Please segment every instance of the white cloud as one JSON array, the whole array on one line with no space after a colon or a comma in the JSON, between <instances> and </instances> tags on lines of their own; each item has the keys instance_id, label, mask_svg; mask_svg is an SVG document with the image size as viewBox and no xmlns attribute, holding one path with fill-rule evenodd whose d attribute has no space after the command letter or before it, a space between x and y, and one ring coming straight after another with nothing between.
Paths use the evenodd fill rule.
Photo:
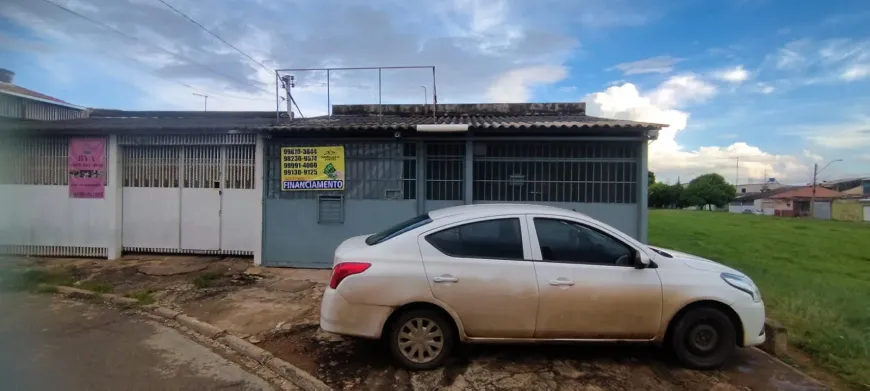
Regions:
<instances>
[{"instance_id":1,"label":"white cloud","mask_svg":"<svg viewBox=\"0 0 870 391\"><path fill-rule=\"evenodd\" d=\"M810 42L809 40L796 40L788 43L774 54L774 58L775 64L778 69L794 69L802 66L808 61L803 52Z\"/></svg>"},{"instance_id":2,"label":"white cloud","mask_svg":"<svg viewBox=\"0 0 870 391\"><path fill-rule=\"evenodd\" d=\"M707 100L717 93L717 88L713 85L706 82L693 74L689 73L671 77L657 87L650 95L651 102L655 105L660 107L667 108L681 107L693 103L700 103Z\"/></svg>"},{"instance_id":3,"label":"white cloud","mask_svg":"<svg viewBox=\"0 0 870 391\"><path fill-rule=\"evenodd\" d=\"M756 88L757 92L762 93L760 94L768 95L774 92L775 92L776 88L766 83L760 82L756 84Z\"/></svg>"},{"instance_id":4,"label":"white cloud","mask_svg":"<svg viewBox=\"0 0 870 391\"><path fill-rule=\"evenodd\" d=\"M857 64L847 67L841 74L841 78L847 81L851 81L863 79L870 78L870 64Z\"/></svg>"},{"instance_id":5,"label":"white cloud","mask_svg":"<svg viewBox=\"0 0 870 391\"><path fill-rule=\"evenodd\" d=\"M642 74L649 73L660 73L664 74L672 72L675 65L684 59L675 58L668 56L659 56L631 62L620 63L609 69L617 69L623 72L624 75Z\"/></svg>"},{"instance_id":6,"label":"white cloud","mask_svg":"<svg viewBox=\"0 0 870 391\"><path fill-rule=\"evenodd\" d=\"M710 172L718 172L731 181L735 179L736 157L740 157L740 178L762 178L766 175L786 179L790 178L803 180L807 167L799 158L787 155L775 155L743 142L735 142L727 146L703 146L693 150L687 150L678 142L677 135L689 126L690 113L676 108L708 99L717 93L715 87L704 82L693 75L682 75L670 78L648 93L643 93L634 85L629 83L608 88L604 91L591 94L584 98L590 115L622 119L661 123L671 125L661 131L658 139L650 143L650 169L656 172L658 177L675 181L678 176L685 182L695 176Z\"/></svg>"},{"instance_id":7,"label":"white cloud","mask_svg":"<svg viewBox=\"0 0 870 391\"><path fill-rule=\"evenodd\" d=\"M562 66L538 66L511 70L500 75L487 90L487 96L490 101L495 102L527 102L531 97L534 87L541 85L555 83L565 78L567 74L566 68Z\"/></svg>"},{"instance_id":8,"label":"white cloud","mask_svg":"<svg viewBox=\"0 0 870 391\"><path fill-rule=\"evenodd\" d=\"M809 159L816 162L824 160L823 159L823 157L810 151L811 150L804 149L803 152L804 156Z\"/></svg>"},{"instance_id":9,"label":"white cloud","mask_svg":"<svg viewBox=\"0 0 870 391\"><path fill-rule=\"evenodd\" d=\"M722 69L713 73L714 77L720 80L732 83L739 84L749 79L750 73L744 69L744 65L740 65L733 68Z\"/></svg>"}]
</instances>

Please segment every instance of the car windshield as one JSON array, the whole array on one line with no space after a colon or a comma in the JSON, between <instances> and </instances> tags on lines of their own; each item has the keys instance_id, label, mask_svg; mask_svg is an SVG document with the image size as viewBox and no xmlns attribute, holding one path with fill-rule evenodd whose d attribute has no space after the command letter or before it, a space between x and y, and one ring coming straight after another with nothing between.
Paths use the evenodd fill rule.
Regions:
<instances>
[{"instance_id":1,"label":"car windshield","mask_svg":"<svg viewBox=\"0 0 870 391\"><path fill-rule=\"evenodd\" d=\"M368 237L365 242L369 245L374 245L385 241L391 239L391 238L415 228L426 224L432 221L428 214L423 214L415 217L392 226Z\"/></svg>"}]
</instances>

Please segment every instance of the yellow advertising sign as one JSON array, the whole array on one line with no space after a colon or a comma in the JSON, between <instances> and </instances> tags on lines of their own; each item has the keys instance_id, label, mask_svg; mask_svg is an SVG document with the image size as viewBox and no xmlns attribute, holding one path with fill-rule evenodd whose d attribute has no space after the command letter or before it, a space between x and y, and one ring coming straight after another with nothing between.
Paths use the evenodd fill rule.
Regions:
<instances>
[{"instance_id":1,"label":"yellow advertising sign","mask_svg":"<svg viewBox=\"0 0 870 391\"><path fill-rule=\"evenodd\" d=\"M282 191L321 190L344 190L345 180L345 158L343 146L324 146L320 147L281 147L281 177Z\"/></svg>"}]
</instances>

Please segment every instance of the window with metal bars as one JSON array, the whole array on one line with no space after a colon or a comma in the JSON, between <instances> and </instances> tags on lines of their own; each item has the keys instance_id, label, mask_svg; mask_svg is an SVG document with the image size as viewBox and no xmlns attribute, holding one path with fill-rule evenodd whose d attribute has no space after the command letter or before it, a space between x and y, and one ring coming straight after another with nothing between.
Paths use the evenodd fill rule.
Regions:
<instances>
[{"instance_id":1,"label":"window with metal bars","mask_svg":"<svg viewBox=\"0 0 870 391\"><path fill-rule=\"evenodd\" d=\"M638 149L636 144L625 142L480 142L474 146L473 179L473 196L475 201L565 202L606 203L637 203L638 180L637 169Z\"/></svg>"},{"instance_id":2,"label":"window with metal bars","mask_svg":"<svg viewBox=\"0 0 870 391\"><path fill-rule=\"evenodd\" d=\"M464 191L464 172L465 142L457 143L426 143L426 200L462 200Z\"/></svg>"},{"instance_id":3,"label":"window with metal bars","mask_svg":"<svg viewBox=\"0 0 870 391\"><path fill-rule=\"evenodd\" d=\"M180 153L180 147L170 146L139 146L135 147L125 147L122 153L123 187L136 187L169 188L179 187Z\"/></svg>"},{"instance_id":4,"label":"window with metal bars","mask_svg":"<svg viewBox=\"0 0 870 391\"><path fill-rule=\"evenodd\" d=\"M324 195L341 195L346 199L416 199L417 159L416 142L357 142L338 144L325 140L321 142L309 142L305 143L293 142L273 142L266 145L266 159L267 197L286 199L314 199ZM292 146L328 146L330 145L343 145L345 152L345 189L341 191L282 191L280 181L281 171L280 166L281 148Z\"/></svg>"},{"instance_id":5,"label":"window with metal bars","mask_svg":"<svg viewBox=\"0 0 870 391\"><path fill-rule=\"evenodd\" d=\"M0 184L35 185L67 185L69 177L68 166L69 138L60 136L50 137L7 137L0 140L0 177Z\"/></svg>"}]
</instances>

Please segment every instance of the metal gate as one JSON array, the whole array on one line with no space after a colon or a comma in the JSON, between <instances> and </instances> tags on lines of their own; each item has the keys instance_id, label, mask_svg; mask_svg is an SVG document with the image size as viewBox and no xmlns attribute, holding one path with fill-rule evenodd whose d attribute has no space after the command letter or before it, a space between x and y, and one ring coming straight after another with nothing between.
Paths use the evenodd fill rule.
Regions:
<instances>
[{"instance_id":1,"label":"metal gate","mask_svg":"<svg viewBox=\"0 0 870 391\"><path fill-rule=\"evenodd\" d=\"M813 207L813 217L818 219L822 219L831 220L832 214L831 201L815 201Z\"/></svg>"},{"instance_id":2,"label":"metal gate","mask_svg":"<svg viewBox=\"0 0 870 391\"><path fill-rule=\"evenodd\" d=\"M337 245L349 237L366 234L419 214L417 201L418 143L401 141L337 143L333 141L305 142L294 140L275 140L266 145L266 193L264 206L263 265L323 268L331 267L333 252ZM329 146L344 145L346 170L345 191L282 191L280 187L280 153L282 147L299 146Z\"/></svg>"},{"instance_id":3,"label":"metal gate","mask_svg":"<svg viewBox=\"0 0 870 391\"><path fill-rule=\"evenodd\" d=\"M125 251L176 253L210 253L250 255L258 245L256 231L257 213L260 213L258 195L254 189L254 145L136 145L125 147L123 153L123 227L122 242Z\"/></svg>"}]
</instances>

